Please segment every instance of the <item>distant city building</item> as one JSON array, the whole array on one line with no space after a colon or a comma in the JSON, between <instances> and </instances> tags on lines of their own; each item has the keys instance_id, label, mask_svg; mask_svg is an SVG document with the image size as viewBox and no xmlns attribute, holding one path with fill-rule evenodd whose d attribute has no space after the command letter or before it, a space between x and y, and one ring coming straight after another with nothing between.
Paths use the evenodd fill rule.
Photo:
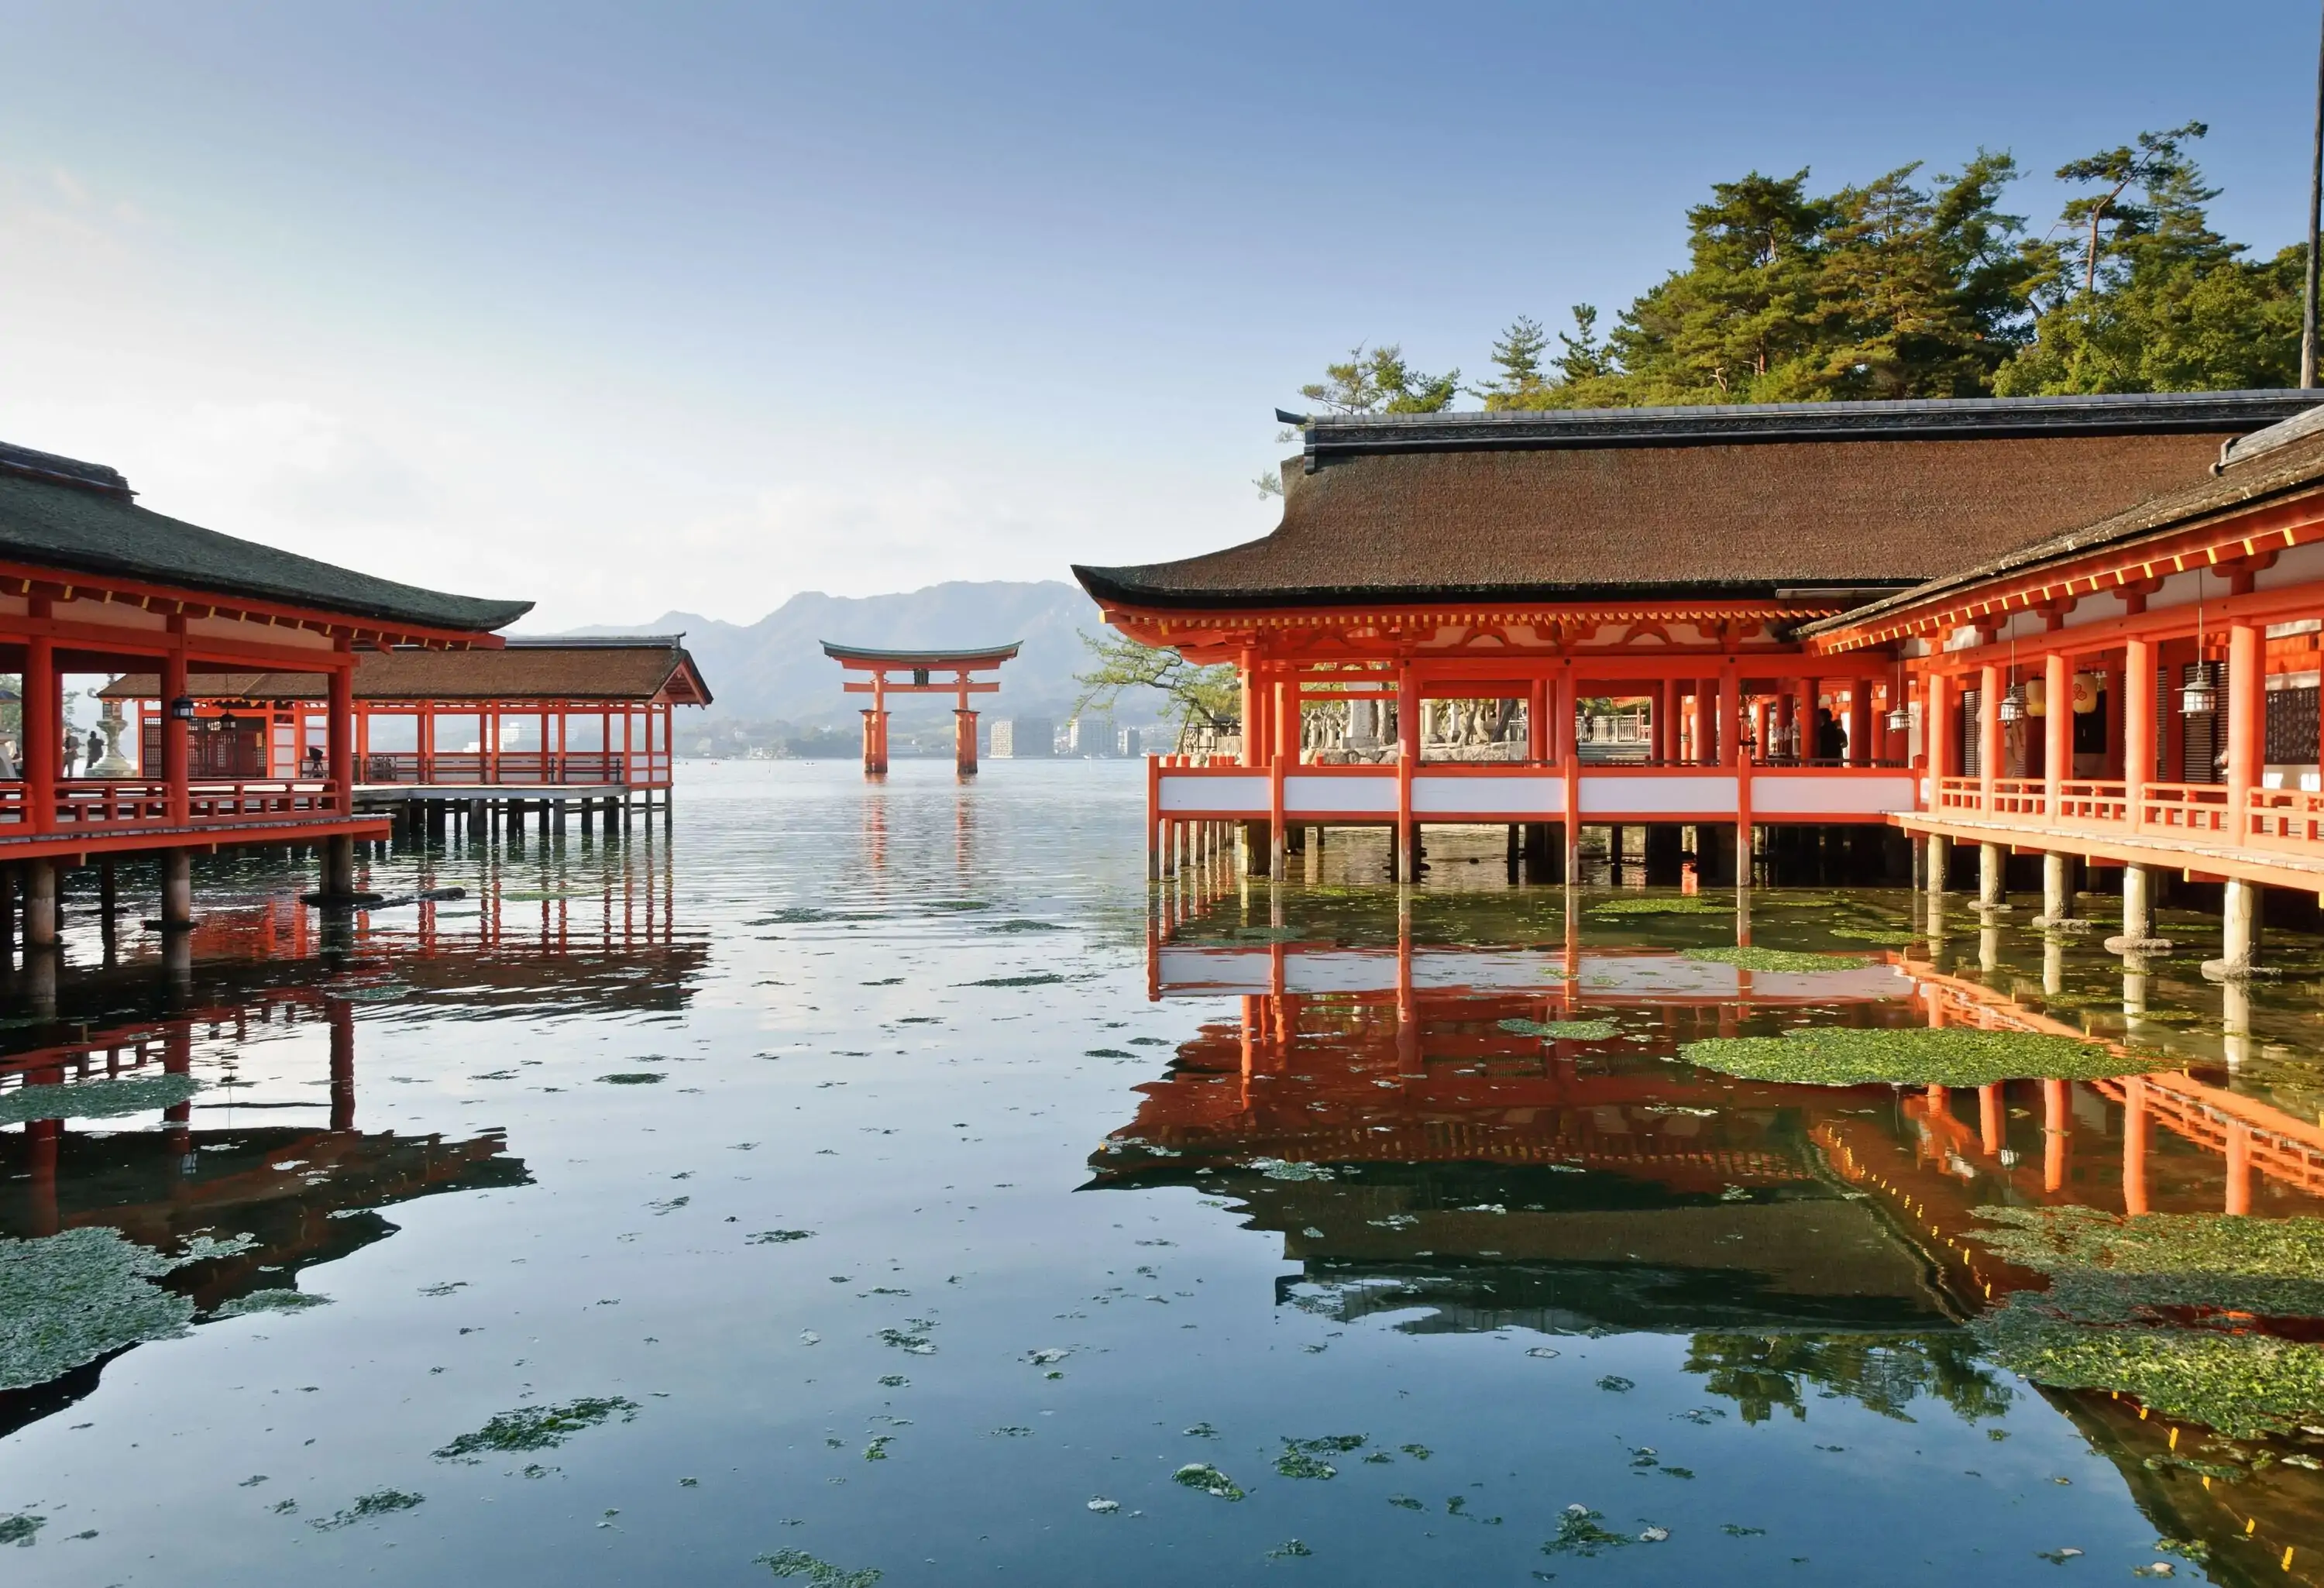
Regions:
<instances>
[{"instance_id":1,"label":"distant city building","mask_svg":"<svg viewBox=\"0 0 2324 1588\"><path fill-rule=\"evenodd\" d=\"M1067 725L1065 749L1065 753L1088 757L1108 757L1118 753L1116 726L1110 716L1075 716Z\"/></svg>"},{"instance_id":2,"label":"distant city building","mask_svg":"<svg viewBox=\"0 0 2324 1588\"><path fill-rule=\"evenodd\" d=\"M1139 728L1124 726L1117 729L1116 753L1124 758L1135 758L1143 754L1141 732Z\"/></svg>"},{"instance_id":3,"label":"distant city building","mask_svg":"<svg viewBox=\"0 0 2324 1588\"><path fill-rule=\"evenodd\" d=\"M991 725L990 755L994 759L1050 758L1054 753L1055 729L1051 720L1045 717L1024 716L997 719Z\"/></svg>"}]
</instances>

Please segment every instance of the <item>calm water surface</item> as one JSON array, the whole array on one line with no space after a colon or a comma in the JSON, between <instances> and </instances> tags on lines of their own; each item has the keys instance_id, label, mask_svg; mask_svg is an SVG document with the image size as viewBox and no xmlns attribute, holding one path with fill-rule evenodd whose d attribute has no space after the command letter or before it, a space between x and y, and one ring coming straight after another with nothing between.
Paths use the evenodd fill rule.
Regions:
<instances>
[{"instance_id":1,"label":"calm water surface","mask_svg":"<svg viewBox=\"0 0 2324 1588\"><path fill-rule=\"evenodd\" d=\"M2131 979L2092 936L2064 939L1886 894L1750 895L1751 944L1836 956L1830 969L1765 971L1685 956L1738 941L1731 893L1689 915L1609 913L1609 891L1505 891L1496 834L1438 840L1427 885L1398 900L1352 845L1280 891L1213 873L1148 897L1136 765L1002 763L965 789L941 765L906 763L881 788L840 764L687 768L674 830L399 854L371 866L381 892L464 886L465 900L383 908L336 938L290 900L302 876L248 866L209 872L190 970L129 925L110 952L81 908L54 993L15 978L2 1029L15 1083L200 1085L185 1105L0 1131L0 1499L9 1583L692 1583L1667 1582L2057 1582L2061 1574L2314 1583L2324 1566L2324 1430L2224 1433L2090 1385L2037 1385L1999 1361L1978 1317L2049 1282L1990 1250L1993 1206L2157 1212L2315 1216L2324 1155L2302 1156L2324 1101L2317 941L2272 938L2289 975L2245 997L2202 982L2206 922L2172 918L2176 951ZM2139 1149L2116 1080L1943 1089L1775 1085L1683 1063L1683 1043L1807 1026L1916 1027L1943 1021L2087 1032L2158 1063ZM2282 1303L2232 1319L2180 1295L2139 1317L2305 1353L2324 1328L2295 1275Z\"/></svg>"}]
</instances>

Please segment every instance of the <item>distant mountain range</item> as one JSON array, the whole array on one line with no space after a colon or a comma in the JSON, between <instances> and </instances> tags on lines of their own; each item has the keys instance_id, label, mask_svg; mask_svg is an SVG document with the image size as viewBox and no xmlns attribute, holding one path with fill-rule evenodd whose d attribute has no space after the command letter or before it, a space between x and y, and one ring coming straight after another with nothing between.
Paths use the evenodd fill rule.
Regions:
<instances>
[{"instance_id":1,"label":"distant mountain range","mask_svg":"<svg viewBox=\"0 0 2324 1588\"><path fill-rule=\"evenodd\" d=\"M642 624L599 626L570 631L575 634L683 633L716 699L708 716L714 720L779 721L801 727L853 727L862 701L841 693L842 669L819 649L823 640L887 649L1024 642L1021 653L1001 669L1001 693L982 697L978 707L992 716L1047 716L1061 722L1080 693L1072 675L1089 666L1079 633L1102 632L1097 607L1079 587L1062 582L954 581L905 593L846 599L812 591L797 595L755 623L737 624L676 611ZM950 701L923 697L898 706L899 722L948 714ZM1124 722L1148 720L1160 712L1157 697L1136 702L1126 696L1117 714Z\"/></svg>"}]
</instances>

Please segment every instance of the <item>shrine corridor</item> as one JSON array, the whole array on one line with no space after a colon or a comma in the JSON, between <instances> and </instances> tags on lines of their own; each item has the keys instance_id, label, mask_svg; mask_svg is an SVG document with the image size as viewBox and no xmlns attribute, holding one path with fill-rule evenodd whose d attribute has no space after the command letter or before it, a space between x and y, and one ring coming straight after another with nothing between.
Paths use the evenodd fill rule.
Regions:
<instances>
[{"instance_id":1,"label":"shrine corridor","mask_svg":"<svg viewBox=\"0 0 2324 1588\"><path fill-rule=\"evenodd\" d=\"M609 834L402 830L357 881L389 901L327 929L295 900L311 877L276 860L202 861L194 932L115 936L68 885L60 973L0 983L0 1543L15 1583L841 1584L1535 1582L2041 1583L2147 1574L2231 1583L2324 1583L2324 936L2272 929L2273 979L2208 983L2220 913L2162 904L2148 952L2108 955L2113 898L2082 895L2072 931L1909 889L1644 886L1645 864L1585 852L1575 885L1510 885L1504 829L1432 825L1420 883L1392 886L1385 830L1334 841L1274 883L1199 850L1146 880L1147 774L1135 762L1011 761L962 782L945 762L679 764L673 824Z\"/></svg>"}]
</instances>

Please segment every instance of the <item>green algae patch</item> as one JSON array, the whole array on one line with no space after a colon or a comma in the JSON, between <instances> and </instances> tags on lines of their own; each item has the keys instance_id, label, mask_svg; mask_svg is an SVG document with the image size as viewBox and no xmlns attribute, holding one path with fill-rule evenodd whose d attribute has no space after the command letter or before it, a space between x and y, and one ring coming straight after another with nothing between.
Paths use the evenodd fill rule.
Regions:
<instances>
[{"instance_id":1,"label":"green algae patch","mask_svg":"<svg viewBox=\"0 0 2324 1588\"><path fill-rule=\"evenodd\" d=\"M1873 962L1859 956L1806 953L1756 947L1713 947L1683 949L1681 956L1692 961L1728 965L1743 971L1807 974L1854 970Z\"/></svg>"},{"instance_id":2,"label":"green algae patch","mask_svg":"<svg viewBox=\"0 0 2324 1588\"><path fill-rule=\"evenodd\" d=\"M1240 1501L1247 1498L1245 1491L1214 1465L1205 1463L1193 1463L1182 1466L1173 1473L1173 1481L1182 1486L1229 1501Z\"/></svg>"},{"instance_id":3,"label":"green algae patch","mask_svg":"<svg viewBox=\"0 0 2324 1588\"><path fill-rule=\"evenodd\" d=\"M1999 1363L2041 1384L2125 1394L2164 1417L2208 1425L2232 1438L2255 1438L2324 1421L2324 1347L2265 1333L2266 1319L2303 1320L2324 1315L2324 1219L2169 1214L2121 1216L2080 1207L1987 1209L1983 1215L1999 1227L1986 1237L1995 1255L2052 1276L2047 1292L2019 1291L1972 1327Z\"/></svg>"},{"instance_id":4,"label":"green algae patch","mask_svg":"<svg viewBox=\"0 0 2324 1588\"><path fill-rule=\"evenodd\" d=\"M328 1517L311 1519L309 1526L318 1530L335 1530L365 1519L413 1509L424 1502L425 1496L415 1492L384 1489L357 1498L352 1505Z\"/></svg>"},{"instance_id":5,"label":"green algae patch","mask_svg":"<svg viewBox=\"0 0 2324 1588\"><path fill-rule=\"evenodd\" d=\"M254 1315L294 1313L331 1305L331 1297L290 1288L270 1288L254 1291L231 1300L217 1308L211 1316L219 1319Z\"/></svg>"},{"instance_id":6,"label":"green algae patch","mask_svg":"<svg viewBox=\"0 0 2324 1588\"><path fill-rule=\"evenodd\" d=\"M33 1544L36 1535L47 1521L43 1516L27 1513L19 1513L0 1519L0 1546L13 1545L22 1547L29 1547Z\"/></svg>"},{"instance_id":7,"label":"green algae patch","mask_svg":"<svg viewBox=\"0 0 2324 1588\"><path fill-rule=\"evenodd\" d=\"M1617 1034L1618 1027L1612 1020L1571 1020L1545 1022L1514 1018L1499 1021L1499 1029L1516 1035L1561 1040L1600 1041L1609 1039Z\"/></svg>"},{"instance_id":8,"label":"green algae patch","mask_svg":"<svg viewBox=\"0 0 2324 1588\"><path fill-rule=\"evenodd\" d=\"M189 1102L203 1086L190 1076L160 1074L67 1084L21 1086L0 1094L0 1127L42 1120L115 1118L166 1109Z\"/></svg>"},{"instance_id":9,"label":"green algae patch","mask_svg":"<svg viewBox=\"0 0 2324 1588\"><path fill-rule=\"evenodd\" d=\"M635 1085L657 1084L664 1080L663 1074L652 1072L619 1072L602 1076L597 1078L601 1083L622 1085Z\"/></svg>"},{"instance_id":10,"label":"green algae patch","mask_svg":"<svg viewBox=\"0 0 2324 1588\"><path fill-rule=\"evenodd\" d=\"M1558 1534L1541 1546L1542 1554L1593 1557L1606 1549L1631 1545L1634 1541L1630 1537L1607 1529L1603 1525L1603 1513L1577 1503L1567 1506L1561 1519Z\"/></svg>"},{"instance_id":11,"label":"green algae patch","mask_svg":"<svg viewBox=\"0 0 2324 1588\"><path fill-rule=\"evenodd\" d=\"M2152 1214L2120 1216L2086 1206L2039 1208L1996 1207L1980 1210L1980 1216L2000 1227L1985 1235L1987 1247L2007 1260L2054 1275L2075 1269L2158 1278L2200 1277L2221 1291L2215 1305L2278 1316L2324 1316L2324 1217L2264 1218L2220 1214ZM2281 1294L2261 1294L2278 1286L2293 1288ZM2200 1305L2190 1297L2174 1304Z\"/></svg>"},{"instance_id":12,"label":"green algae patch","mask_svg":"<svg viewBox=\"0 0 2324 1588\"><path fill-rule=\"evenodd\" d=\"M624 1397L581 1398L558 1405L521 1408L495 1415L483 1427L458 1437L432 1454L439 1460L473 1460L482 1454L527 1452L560 1446L575 1434L598 1426L617 1416L624 1422L632 1421L640 1407Z\"/></svg>"},{"instance_id":13,"label":"green algae patch","mask_svg":"<svg viewBox=\"0 0 2324 1588\"><path fill-rule=\"evenodd\" d=\"M2098 1046L2053 1035L1957 1029L1803 1028L1775 1037L1709 1039L1682 1045L1679 1055L1687 1063L1745 1079L1772 1083L1835 1086L1874 1085L1977 1086L2021 1078L2093 1079L2135 1073L2151 1066Z\"/></svg>"},{"instance_id":14,"label":"green algae patch","mask_svg":"<svg viewBox=\"0 0 2324 1588\"><path fill-rule=\"evenodd\" d=\"M978 928L981 933L994 935L1015 935L1059 932L1069 929L1060 924L1031 919L1017 918L991 923Z\"/></svg>"},{"instance_id":15,"label":"green algae patch","mask_svg":"<svg viewBox=\"0 0 2324 1588\"><path fill-rule=\"evenodd\" d=\"M755 1245L790 1243L813 1238L815 1231L779 1229L757 1233L746 1237L746 1243Z\"/></svg>"},{"instance_id":16,"label":"green algae patch","mask_svg":"<svg viewBox=\"0 0 2324 1588\"><path fill-rule=\"evenodd\" d=\"M2248 1438L2285 1432L2324 1417L2324 1349L2267 1336L2200 1328L2096 1326L2050 1313L2036 1297L2022 1292L1973 1325L1978 1337L1998 1364L2045 1386L2118 1392L2166 1417L2206 1424L2232 1438Z\"/></svg>"},{"instance_id":17,"label":"green algae patch","mask_svg":"<svg viewBox=\"0 0 2324 1588\"><path fill-rule=\"evenodd\" d=\"M985 988L1025 988L1062 983L1066 979L1062 975L1052 973L1039 973L1020 975L991 977L962 983L962 986Z\"/></svg>"},{"instance_id":18,"label":"green algae patch","mask_svg":"<svg viewBox=\"0 0 2324 1588\"><path fill-rule=\"evenodd\" d=\"M767 1567L775 1577L804 1579L812 1588L872 1588L884 1574L877 1568L862 1568L851 1571L828 1563L802 1550L786 1549L754 1556L754 1563Z\"/></svg>"},{"instance_id":19,"label":"green algae patch","mask_svg":"<svg viewBox=\"0 0 2324 1588\"><path fill-rule=\"evenodd\" d=\"M1674 915L1727 916L1733 913L1733 903L1712 900L1692 895L1623 898L1604 900L1591 906L1587 913L1595 918L1612 918Z\"/></svg>"},{"instance_id":20,"label":"green algae patch","mask_svg":"<svg viewBox=\"0 0 2324 1588\"><path fill-rule=\"evenodd\" d=\"M0 1240L0 1390L43 1384L80 1365L134 1344L185 1334L194 1316L193 1303L151 1282L198 1256L174 1261L133 1242L110 1227L88 1226L32 1240Z\"/></svg>"},{"instance_id":21,"label":"green algae patch","mask_svg":"<svg viewBox=\"0 0 2324 1588\"><path fill-rule=\"evenodd\" d=\"M1911 929L1899 928L1834 927L1828 929L1828 936L1844 941L1861 942L1881 946L1906 946L1919 940L1921 935Z\"/></svg>"}]
</instances>

